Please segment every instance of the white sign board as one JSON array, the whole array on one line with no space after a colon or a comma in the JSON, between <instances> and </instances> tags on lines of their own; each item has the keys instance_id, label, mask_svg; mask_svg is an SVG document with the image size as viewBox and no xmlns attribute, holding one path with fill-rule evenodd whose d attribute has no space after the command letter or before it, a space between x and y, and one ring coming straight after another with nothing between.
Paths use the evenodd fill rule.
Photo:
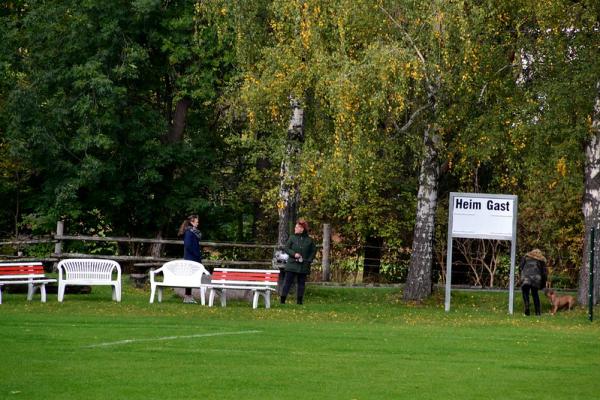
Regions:
<instances>
[{"instance_id":1,"label":"white sign board","mask_svg":"<svg viewBox=\"0 0 600 400\"><path fill-rule=\"evenodd\" d=\"M452 197L453 201L452 206L452 236L463 238L478 238L489 239L510 240L513 238L514 220L516 213L515 200L514 196L506 197L485 197L469 195L457 195Z\"/></svg>"},{"instance_id":2,"label":"white sign board","mask_svg":"<svg viewBox=\"0 0 600 400\"><path fill-rule=\"evenodd\" d=\"M450 311L452 263L452 238L465 238L507 240L511 240L511 263L509 283L509 313L513 314L514 290L514 275L516 248L516 236L518 197L513 195L503 195L472 193L457 193L451 192L449 200L448 241L447 252L445 310Z\"/></svg>"}]
</instances>

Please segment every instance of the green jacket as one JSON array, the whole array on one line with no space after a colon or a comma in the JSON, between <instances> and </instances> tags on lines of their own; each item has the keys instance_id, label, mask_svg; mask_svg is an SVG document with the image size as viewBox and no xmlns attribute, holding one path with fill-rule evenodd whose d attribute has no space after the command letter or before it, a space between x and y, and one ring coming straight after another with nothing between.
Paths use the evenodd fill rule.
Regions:
<instances>
[{"instance_id":1,"label":"green jacket","mask_svg":"<svg viewBox=\"0 0 600 400\"><path fill-rule=\"evenodd\" d=\"M316 247L313 241L306 232L299 235L292 234L286 243L284 250L290 257L287 262L285 267L285 271L308 274L310 273L310 268L316 254ZM303 260L300 262L294 258L295 253L301 254Z\"/></svg>"}]
</instances>

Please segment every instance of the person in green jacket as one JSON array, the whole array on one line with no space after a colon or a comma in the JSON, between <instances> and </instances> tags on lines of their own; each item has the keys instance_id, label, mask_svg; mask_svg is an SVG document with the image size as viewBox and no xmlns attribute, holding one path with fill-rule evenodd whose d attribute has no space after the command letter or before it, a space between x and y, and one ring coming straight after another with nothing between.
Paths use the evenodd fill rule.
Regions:
<instances>
[{"instance_id":1,"label":"person in green jacket","mask_svg":"<svg viewBox=\"0 0 600 400\"><path fill-rule=\"evenodd\" d=\"M308 223L303 219L299 219L296 224L294 230L294 234L290 236L285 246L284 251L290 256L285 266L285 272L284 283L280 300L281 304L285 304L287 296L294 281L297 280L297 304L303 304L306 278L310 272L311 265L316 253L316 247L313 241L308 234Z\"/></svg>"}]
</instances>

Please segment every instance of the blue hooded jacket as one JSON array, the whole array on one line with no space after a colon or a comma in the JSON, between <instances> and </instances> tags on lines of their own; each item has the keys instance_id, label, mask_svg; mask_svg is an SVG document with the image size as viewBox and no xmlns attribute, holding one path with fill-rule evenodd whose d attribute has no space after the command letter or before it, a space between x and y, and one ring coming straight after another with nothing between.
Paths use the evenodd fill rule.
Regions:
<instances>
[{"instance_id":1,"label":"blue hooded jacket","mask_svg":"<svg viewBox=\"0 0 600 400\"><path fill-rule=\"evenodd\" d=\"M201 250L199 242L200 238L193 232L191 228L187 228L185 232L183 237L184 243L184 259L199 262L201 262L202 256ZM201 236L199 232L198 231L198 235Z\"/></svg>"}]
</instances>

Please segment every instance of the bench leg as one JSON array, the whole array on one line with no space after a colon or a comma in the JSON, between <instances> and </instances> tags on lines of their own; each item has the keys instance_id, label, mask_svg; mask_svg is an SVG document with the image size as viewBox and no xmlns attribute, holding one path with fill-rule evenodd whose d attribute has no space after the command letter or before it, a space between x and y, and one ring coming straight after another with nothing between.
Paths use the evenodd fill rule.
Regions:
<instances>
[{"instance_id":1,"label":"bench leg","mask_svg":"<svg viewBox=\"0 0 600 400\"><path fill-rule=\"evenodd\" d=\"M65 283L59 281L58 290L58 294L57 296L58 302L63 302L65 290Z\"/></svg>"},{"instance_id":2,"label":"bench leg","mask_svg":"<svg viewBox=\"0 0 600 400\"><path fill-rule=\"evenodd\" d=\"M206 305L205 297L206 295L206 287L201 286L200 289L200 298L201 304L202 306Z\"/></svg>"},{"instance_id":3,"label":"bench leg","mask_svg":"<svg viewBox=\"0 0 600 400\"><path fill-rule=\"evenodd\" d=\"M33 283L29 283L28 286L27 300L30 301L33 299L33 296L35 292L36 287L35 286Z\"/></svg>"},{"instance_id":4,"label":"bench leg","mask_svg":"<svg viewBox=\"0 0 600 400\"><path fill-rule=\"evenodd\" d=\"M264 299L265 303L265 308L270 308L270 291L262 291L256 290L252 292L254 293L253 300L253 307L254 309L258 308L259 298L261 295Z\"/></svg>"},{"instance_id":5,"label":"bench leg","mask_svg":"<svg viewBox=\"0 0 600 400\"><path fill-rule=\"evenodd\" d=\"M122 301L121 300L121 287L119 282L118 282L114 284L113 285L113 290L112 299L118 302Z\"/></svg>"},{"instance_id":6,"label":"bench leg","mask_svg":"<svg viewBox=\"0 0 600 400\"><path fill-rule=\"evenodd\" d=\"M222 307L226 307L226 289L216 288L211 288L211 290L209 296L209 307L211 307L214 305L214 301L215 295L218 295L220 299L221 305Z\"/></svg>"},{"instance_id":7,"label":"bench leg","mask_svg":"<svg viewBox=\"0 0 600 400\"><path fill-rule=\"evenodd\" d=\"M253 293L253 309L256 309L258 307L259 293L258 291L254 290Z\"/></svg>"},{"instance_id":8,"label":"bench leg","mask_svg":"<svg viewBox=\"0 0 600 400\"><path fill-rule=\"evenodd\" d=\"M152 284L151 287L151 292L150 296L149 303L153 303L156 291L156 285Z\"/></svg>"},{"instance_id":9,"label":"bench leg","mask_svg":"<svg viewBox=\"0 0 600 400\"><path fill-rule=\"evenodd\" d=\"M266 309L270 308L270 297L271 293L272 292L268 291L264 294L265 302L265 307Z\"/></svg>"},{"instance_id":10,"label":"bench leg","mask_svg":"<svg viewBox=\"0 0 600 400\"><path fill-rule=\"evenodd\" d=\"M209 297L209 301L208 305L209 307L213 307L215 294L215 289L213 288L210 289Z\"/></svg>"},{"instance_id":11,"label":"bench leg","mask_svg":"<svg viewBox=\"0 0 600 400\"><path fill-rule=\"evenodd\" d=\"M226 293L227 289L223 289L220 291L220 295L221 305L222 307L226 307Z\"/></svg>"},{"instance_id":12,"label":"bench leg","mask_svg":"<svg viewBox=\"0 0 600 400\"><path fill-rule=\"evenodd\" d=\"M47 284L44 283L40 284L40 288L41 302L44 303L46 302L46 285Z\"/></svg>"}]
</instances>

